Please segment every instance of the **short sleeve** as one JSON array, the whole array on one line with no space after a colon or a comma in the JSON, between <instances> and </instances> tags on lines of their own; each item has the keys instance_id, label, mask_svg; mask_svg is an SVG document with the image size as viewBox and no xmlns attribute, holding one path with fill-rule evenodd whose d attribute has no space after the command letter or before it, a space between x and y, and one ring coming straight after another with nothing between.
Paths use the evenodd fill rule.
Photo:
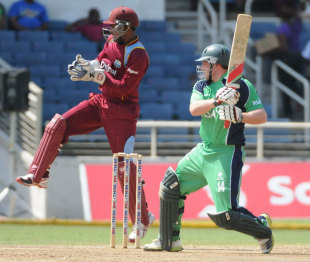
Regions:
<instances>
[{"instance_id":1,"label":"short sleeve","mask_svg":"<svg viewBox=\"0 0 310 262\"><path fill-rule=\"evenodd\" d=\"M204 99L203 90L203 88L204 86L202 81L198 81L198 83L197 81L193 87L192 93L191 96L190 103L194 102L192 101L202 100Z\"/></svg>"},{"instance_id":2,"label":"short sleeve","mask_svg":"<svg viewBox=\"0 0 310 262\"><path fill-rule=\"evenodd\" d=\"M263 108L263 105L258 95L256 90L252 84L247 80L244 80L246 83L249 89L249 96L247 101L245 104L245 108L247 112L262 108Z\"/></svg>"}]
</instances>

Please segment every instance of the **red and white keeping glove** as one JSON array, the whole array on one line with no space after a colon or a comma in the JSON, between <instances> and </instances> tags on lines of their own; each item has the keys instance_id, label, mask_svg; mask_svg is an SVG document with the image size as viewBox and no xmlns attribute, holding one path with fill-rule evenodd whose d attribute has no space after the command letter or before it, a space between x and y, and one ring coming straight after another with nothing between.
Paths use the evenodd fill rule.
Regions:
<instances>
[{"instance_id":1,"label":"red and white keeping glove","mask_svg":"<svg viewBox=\"0 0 310 262\"><path fill-rule=\"evenodd\" d=\"M229 105L221 105L216 108L218 108L219 118L222 120L226 120L234 123L238 123L242 122L243 118L241 109L235 106Z\"/></svg>"},{"instance_id":2,"label":"red and white keeping glove","mask_svg":"<svg viewBox=\"0 0 310 262\"><path fill-rule=\"evenodd\" d=\"M229 105L234 105L238 102L240 95L240 93L236 90L232 88L226 86L224 87L219 89L216 94L215 101L218 103L225 103Z\"/></svg>"},{"instance_id":3,"label":"red and white keeping glove","mask_svg":"<svg viewBox=\"0 0 310 262\"><path fill-rule=\"evenodd\" d=\"M81 55L77 55L75 61L70 65L68 65L68 72L72 81L93 81L101 85L104 83L106 77L104 73L105 71L104 69L100 68L100 64L98 60L91 60L93 61L85 60Z\"/></svg>"}]
</instances>

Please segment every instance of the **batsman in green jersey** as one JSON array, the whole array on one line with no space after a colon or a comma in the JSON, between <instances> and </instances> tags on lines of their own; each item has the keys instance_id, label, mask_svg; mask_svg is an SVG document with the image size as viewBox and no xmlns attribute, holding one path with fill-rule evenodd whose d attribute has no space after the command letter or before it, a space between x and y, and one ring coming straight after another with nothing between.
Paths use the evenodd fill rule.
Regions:
<instances>
[{"instance_id":1,"label":"batsman in green jersey","mask_svg":"<svg viewBox=\"0 0 310 262\"><path fill-rule=\"evenodd\" d=\"M160 227L159 238L144 246L144 250L149 251L167 250L177 252L183 249L179 235L181 227L181 220L184 209L184 202L185 196L200 189L205 186L209 186L216 209L216 213L208 214L212 221L220 227L230 230L234 230L252 236L258 240L262 253L270 253L274 244L271 228L271 220L268 214L263 214L257 217L245 208L239 205L239 196L241 183L243 162L245 157L244 144L245 146L244 124L260 124L266 122L267 118L266 113L253 85L247 80L242 78L237 90L226 86L227 70L230 54L229 48L220 44L213 44L204 49L200 58L195 61L201 61L201 65L197 66L197 73L200 79L194 86L191 97L189 110L193 116L201 116L200 134L202 141L180 160L175 171L169 167L161 183L159 192L160 200ZM230 121L229 128L224 128L224 121Z\"/></svg>"}]
</instances>

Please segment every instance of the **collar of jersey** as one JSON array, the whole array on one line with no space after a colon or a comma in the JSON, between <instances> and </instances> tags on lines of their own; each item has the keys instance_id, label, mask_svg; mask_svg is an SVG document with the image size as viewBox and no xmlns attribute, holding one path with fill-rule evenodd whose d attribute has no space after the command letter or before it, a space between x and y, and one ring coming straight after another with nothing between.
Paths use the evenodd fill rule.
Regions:
<instances>
[{"instance_id":1,"label":"collar of jersey","mask_svg":"<svg viewBox=\"0 0 310 262\"><path fill-rule=\"evenodd\" d=\"M127 46L131 45L139 41L139 37L137 35L137 38L130 42L125 46Z\"/></svg>"}]
</instances>

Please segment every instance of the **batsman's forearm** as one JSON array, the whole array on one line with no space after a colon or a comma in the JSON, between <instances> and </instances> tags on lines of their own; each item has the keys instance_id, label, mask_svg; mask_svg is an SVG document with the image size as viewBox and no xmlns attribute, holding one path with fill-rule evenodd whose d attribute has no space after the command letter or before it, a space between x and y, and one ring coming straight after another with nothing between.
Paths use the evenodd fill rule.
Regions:
<instances>
[{"instance_id":1,"label":"batsman's forearm","mask_svg":"<svg viewBox=\"0 0 310 262\"><path fill-rule=\"evenodd\" d=\"M243 112L242 114L243 118L242 122L244 123L251 124L262 124L266 122L267 121L267 117L266 112L262 109L258 109L248 112Z\"/></svg>"},{"instance_id":2,"label":"batsman's forearm","mask_svg":"<svg viewBox=\"0 0 310 262\"><path fill-rule=\"evenodd\" d=\"M208 112L215 107L214 103L213 105L214 99L209 99L207 100L201 100L195 101L190 104L190 113L194 116L199 116L204 114Z\"/></svg>"}]
</instances>

